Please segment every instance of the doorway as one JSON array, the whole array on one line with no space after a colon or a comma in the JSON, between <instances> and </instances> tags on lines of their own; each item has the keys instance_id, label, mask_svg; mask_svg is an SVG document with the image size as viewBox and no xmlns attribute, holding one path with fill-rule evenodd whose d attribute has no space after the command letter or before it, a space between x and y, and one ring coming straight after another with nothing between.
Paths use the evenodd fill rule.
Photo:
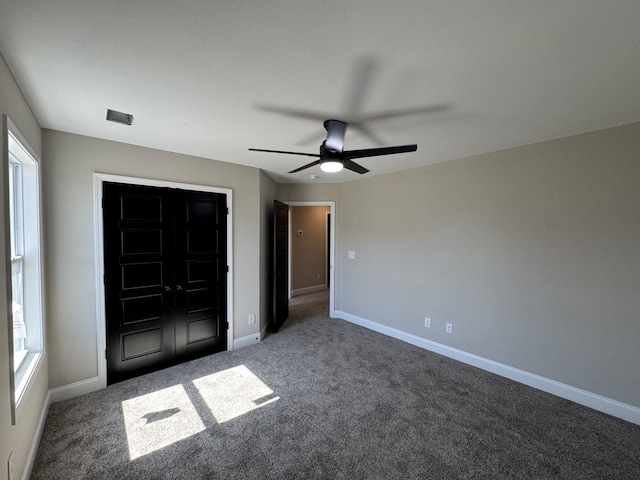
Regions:
<instances>
[{"instance_id":1,"label":"doorway","mask_svg":"<svg viewBox=\"0 0 640 480\"><path fill-rule=\"evenodd\" d=\"M304 202L287 202L293 212L290 218L289 230L291 240L298 239L297 234L299 229L294 229L295 215L295 209L298 207L326 207L318 221L322 228L321 238L315 240L321 242L325 249L326 261L318 266L318 271L310 271L312 275L322 274L320 279L315 278L318 289L328 286L329 292L329 316L335 319L335 273L334 269L335 261L335 201L316 201ZM293 247L293 240L289 244L289 264L290 268L289 277L289 298L292 298L294 293L300 293L300 288L296 289L292 281L294 264L304 262L305 258L296 258L296 252ZM307 280L310 287L310 291L314 290L314 276ZM303 239L307 234L303 228L302 237ZM306 288L306 285L301 287Z\"/></svg>"}]
</instances>

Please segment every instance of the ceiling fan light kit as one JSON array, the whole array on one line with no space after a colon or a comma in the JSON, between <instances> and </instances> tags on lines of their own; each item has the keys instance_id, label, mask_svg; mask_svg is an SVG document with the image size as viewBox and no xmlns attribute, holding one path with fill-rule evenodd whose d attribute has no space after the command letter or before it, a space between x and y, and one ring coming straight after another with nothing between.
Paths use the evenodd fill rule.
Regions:
<instances>
[{"instance_id":1,"label":"ceiling fan light kit","mask_svg":"<svg viewBox=\"0 0 640 480\"><path fill-rule=\"evenodd\" d=\"M322 171L329 173L333 173L340 172L344 167L343 163L332 159L328 159L321 162L320 167Z\"/></svg>"},{"instance_id":2,"label":"ceiling fan light kit","mask_svg":"<svg viewBox=\"0 0 640 480\"><path fill-rule=\"evenodd\" d=\"M324 122L324 126L327 131L327 136L325 140L321 145L319 154L276 150L248 148L252 151L316 157L319 159L293 170L287 173L296 173L319 164L322 171L330 173L335 173L340 171L344 168L351 171L362 174L370 171L352 160L356 158L362 158L400 153L413 152L417 150L417 144L388 147L374 148L358 150L344 151L344 139L346 131L347 123L337 120L330 119Z\"/></svg>"}]
</instances>

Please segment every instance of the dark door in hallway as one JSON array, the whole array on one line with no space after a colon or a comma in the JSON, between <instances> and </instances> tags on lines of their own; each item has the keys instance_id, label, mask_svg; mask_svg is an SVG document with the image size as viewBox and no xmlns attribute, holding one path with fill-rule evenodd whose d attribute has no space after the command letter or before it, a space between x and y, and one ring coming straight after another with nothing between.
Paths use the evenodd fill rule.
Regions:
<instances>
[{"instance_id":1,"label":"dark door in hallway","mask_svg":"<svg viewBox=\"0 0 640 480\"><path fill-rule=\"evenodd\" d=\"M288 249L288 223L289 207L284 203L274 200L273 227L272 275L272 316L270 324L272 331L277 332L288 317Z\"/></svg>"},{"instance_id":2,"label":"dark door in hallway","mask_svg":"<svg viewBox=\"0 0 640 480\"><path fill-rule=\"evenodd\" d=\"M226 294L227 290L226 239L227 210L225 194L111 183L103 184L103 202L107 360L107 380L110 384L208 354L226 350Z\"/></svg>"}]
</instances>

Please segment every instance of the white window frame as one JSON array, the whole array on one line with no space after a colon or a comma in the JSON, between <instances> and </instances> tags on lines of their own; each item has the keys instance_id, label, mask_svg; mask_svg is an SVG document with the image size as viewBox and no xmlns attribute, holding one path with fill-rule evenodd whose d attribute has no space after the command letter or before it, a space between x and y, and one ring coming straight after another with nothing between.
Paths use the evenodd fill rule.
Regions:
<instances>
[{"instance_id":1,"label":"white window frame","mask_svg":"<svg viewBox=\"0 0 640 480\"><path fill-rule=\"evenodd\" d=\"M43 363L45 338L44 325L44 292L41 189L40 178L40 159L9 119L3 115L2 122L3 149L2 157L4 200L5 204L4 213L7 296L7 310L9 341L9 370L12 424L16 424L25 400L28 396L35 376ZM21 312L26 328L26 351L14 351L14 321L18 321L16 309L14 305L12 265L19 263L22 267L21 287L23 296ZM14 172L9 175L10 165ZM12 222L18 227L13 229ZM9 188L13 180L14 186Z\"/></svg>"}]
</instances>

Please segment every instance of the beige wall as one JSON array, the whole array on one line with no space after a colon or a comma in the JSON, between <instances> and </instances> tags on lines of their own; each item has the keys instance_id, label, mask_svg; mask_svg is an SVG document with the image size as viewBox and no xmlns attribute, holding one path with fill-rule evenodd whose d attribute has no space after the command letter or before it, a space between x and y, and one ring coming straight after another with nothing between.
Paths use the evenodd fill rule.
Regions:
<instances>
[{"instance_id":1,"label":"beige wall","mask_svg":"<svg viewBox=\"0 0 640 480\"><path fill-rule=\"evenodd\" d=\"M291 247L291 288L294 295L302 289L326 285L327 255L327 215L330 211L330 207L324 206L293 206L290 211L291 227L290 237ZM298 236L298 231L302 231L302 236Z\"/></svg>"},{"instance_id":2,"label":"beige wall","mask_svg":"<svg viewBox=\"0 0 640 480\"><path fill-rule=\"evenodd\" d=\"M33 380L32 387L24 401L24 405L19 415L15 427L11 423L11 406L9 386L9 343L8 334L9 330L7 310L8 301L6 291L7 265L5 261L7 254L4 242L5 208L3 183L0 183L0 211L2 215L3 233L0 237L0 384L0 479L7 479L7 460L11 451L14 455L15 478L22 478L27 467L28 457L31 449L37 446L39 421L46 408L46 396L48 388L48 361L45 353L41 366ZM0 115L7 115L37 154L41 156L41 133L39 124L0 54ZM4 152L4 143L0 139L0 148Z\"/></svg>"},{"instance_id":3,"label":"beige wall","mask_svg":"<svg viewBox=\"0 0 640 480\"><path fill-rule=\"evenodd\" d=\"M338 212L336 260L340 274L336 309L640 408L640 225L640 123L607 130L504 151L395 174L355 181L341 185ZM432 317L432 328L424 328L424 316ZM445 322L453 323L453 334L445 334ZM347 249L355 250L356 259L347 260Z\"/></svg>"},{"instance_id":4,"label":"beige wall","mask_svg":"<svg viewBox=\"0 0 640 480\"><path fill-rule=\"evenodd\" d=\"M337 201L340 195L340 184L278 184L277 199L283 202L314 202Z\"/></svg>"},{"instance_id":5,"label":"beige wall","mask_svg":"<svg viewBox=\"0 0 640 480\"><path fill-rule=\"evenodd\" d=\"M45 194L47 223L48 293L47 299L49 323L50 387L57 387L96 377L97 373L95 257L94 249L93 176L95 172L200 185L206 185L232 189L233 205L233 285L234 339L257 333L259 325L248 325L248 315L261 313L260 252L260 173L258 169L48 130L43 130L43 149L46 157Z\"/></svg>"}]
</instances>

